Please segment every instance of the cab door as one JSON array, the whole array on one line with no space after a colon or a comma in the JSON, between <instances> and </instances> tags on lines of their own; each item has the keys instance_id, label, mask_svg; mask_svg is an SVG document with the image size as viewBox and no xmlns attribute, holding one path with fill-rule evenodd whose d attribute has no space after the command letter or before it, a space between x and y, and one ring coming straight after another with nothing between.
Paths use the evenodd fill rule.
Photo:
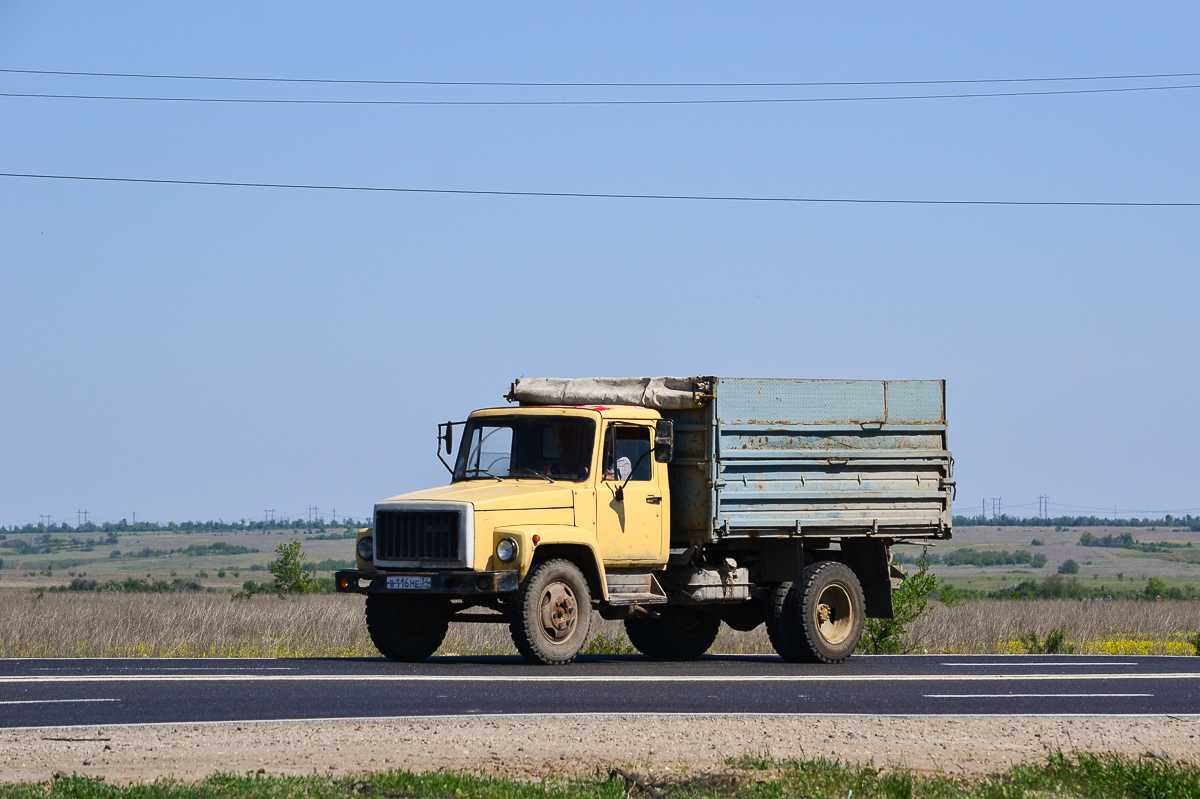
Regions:
<instances>
[{"instance_id":1,"label":"cab door","mask_svg":"<svg viewBox=\"0 0 1200 799\"><path fill-rule=\"evenodd\" d=\"M660 479L665 482L665 465L654 462L652 447L654 429L647 425L609 422L606 427L601 458L601 476L596 492L597 534L602 556L606 564L650 562L660 562L663 553L664 493L660 487Z\"/></svg>"}]
</instances>

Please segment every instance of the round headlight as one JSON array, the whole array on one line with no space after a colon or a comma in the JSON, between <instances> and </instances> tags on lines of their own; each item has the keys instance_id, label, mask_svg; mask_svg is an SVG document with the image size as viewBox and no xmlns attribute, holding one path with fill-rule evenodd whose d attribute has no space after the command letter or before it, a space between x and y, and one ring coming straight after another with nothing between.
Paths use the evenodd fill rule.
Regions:
<instances>
[{"instance_id":1,"label":"round headlight","mask_svg":"<svg viewBox=\"0 0 1200 799\"><path fill-rule=\"evenodd\" d=\"M358 540L356 549L358 557L363 560L370 561L373 559L373 536L367 536Z\"/></svg>"},{"instance_id":2,"label":"round headlight","mask_svg":"<svg viewBox=\"0 0 1200 799\"><path fill-rule=\"evenodd\" d=\"M497 556L499 560L505 563L513 561L516 557L518 553L518 545L516 541L510 538L505 538L498 543L496 549Z\"/></svg>"}]
</instances>

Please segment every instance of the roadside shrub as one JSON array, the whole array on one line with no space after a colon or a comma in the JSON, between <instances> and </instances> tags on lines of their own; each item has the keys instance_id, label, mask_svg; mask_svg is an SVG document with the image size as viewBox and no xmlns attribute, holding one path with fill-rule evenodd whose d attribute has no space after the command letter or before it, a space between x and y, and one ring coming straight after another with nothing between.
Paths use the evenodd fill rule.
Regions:
<instances>
[{"instance_id":1,"label":"roadside shrub","mask_svg":"<svg viewBox=\"0 0 1200 799\"><path fill-rule=\"evenodd\" d=\"M595 635L582 650L582 654L589 655L622 655L635 654L637 650L622 637L618 635L609 636L602 632Z\"/></svg>"},{"instance_id":2,"label":"roadside shrub","mask_svg":"<svg viewBox=\"0 0 1200 799\"><path fill-rule=\"evenodd\" d=\"M897 654L913 651L904 640L908 625L926 613L929 606L929 595L939 588L939 579L930 572L927 558L922 558L918 572L906 575L900 587L892 592L893 619L867 619L863 638L858 650L870 654Z\"/></svg>"},{"instance_id":3,"label":"roadside shrub","mask_svg":"<svg viewBox=\"0 0 1200 799\"><path fill-rule=\"evenodd\" d=\"M306 556L299 540L293 540L276 547L277 560L270 564L269 569L274 576L276 589L279 594L298 594L317 593L321 590L319 581L309 574L305 568L304 560Z\"/></svg>"},{"instance_id":4,"label":"roadside shrub","mask_svg":"<svg viewBox=\"0 0 1200 799\"><path fill-rule=\"evenodd\" d=\"M1036 631L1032 631L1018 638L1018 642L1027 654L1069 654L1074 653L1076 647L1066 642L1066 626L1061 626L1049 631L1044 639L1039 639Z\"/></svg>"}]
</instances>

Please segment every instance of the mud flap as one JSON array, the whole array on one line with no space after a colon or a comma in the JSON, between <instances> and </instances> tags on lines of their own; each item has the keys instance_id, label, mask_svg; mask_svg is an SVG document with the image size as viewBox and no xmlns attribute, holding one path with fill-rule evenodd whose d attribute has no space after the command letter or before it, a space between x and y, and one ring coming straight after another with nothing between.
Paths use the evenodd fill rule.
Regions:
<instances>
[{"instance_id":1,"label":"mud flap","mask_svg":"<svg viewBox=\"0 0 1200 799\"><path fill-rule=\"evenodd\" d=\"M867 618L893 618L894 613L891 598L891 571L889 542L878 539L856 538L841 539L842 561L854 571L862 586L865 600L865 610Z\"/></svg>"}]
</instances>

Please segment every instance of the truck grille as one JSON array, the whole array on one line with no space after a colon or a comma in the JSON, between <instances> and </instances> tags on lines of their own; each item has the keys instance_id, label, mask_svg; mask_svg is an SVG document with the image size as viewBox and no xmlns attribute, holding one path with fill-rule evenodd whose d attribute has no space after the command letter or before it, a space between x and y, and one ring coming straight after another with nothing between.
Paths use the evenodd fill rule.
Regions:
<instances>
[{"instance_id":1,"label":"truck grille","mask_svg":"<svg viewBox=\"0 0 1200 799\"><path fill-rule=\"evenodd\" d=\"M404 511L381 511L376 512L375 547L375 560L380 562L421 560L438 561L455 561L460 559L461 513L457 511L410 510Z\"/></svg>"}]
</instances>

